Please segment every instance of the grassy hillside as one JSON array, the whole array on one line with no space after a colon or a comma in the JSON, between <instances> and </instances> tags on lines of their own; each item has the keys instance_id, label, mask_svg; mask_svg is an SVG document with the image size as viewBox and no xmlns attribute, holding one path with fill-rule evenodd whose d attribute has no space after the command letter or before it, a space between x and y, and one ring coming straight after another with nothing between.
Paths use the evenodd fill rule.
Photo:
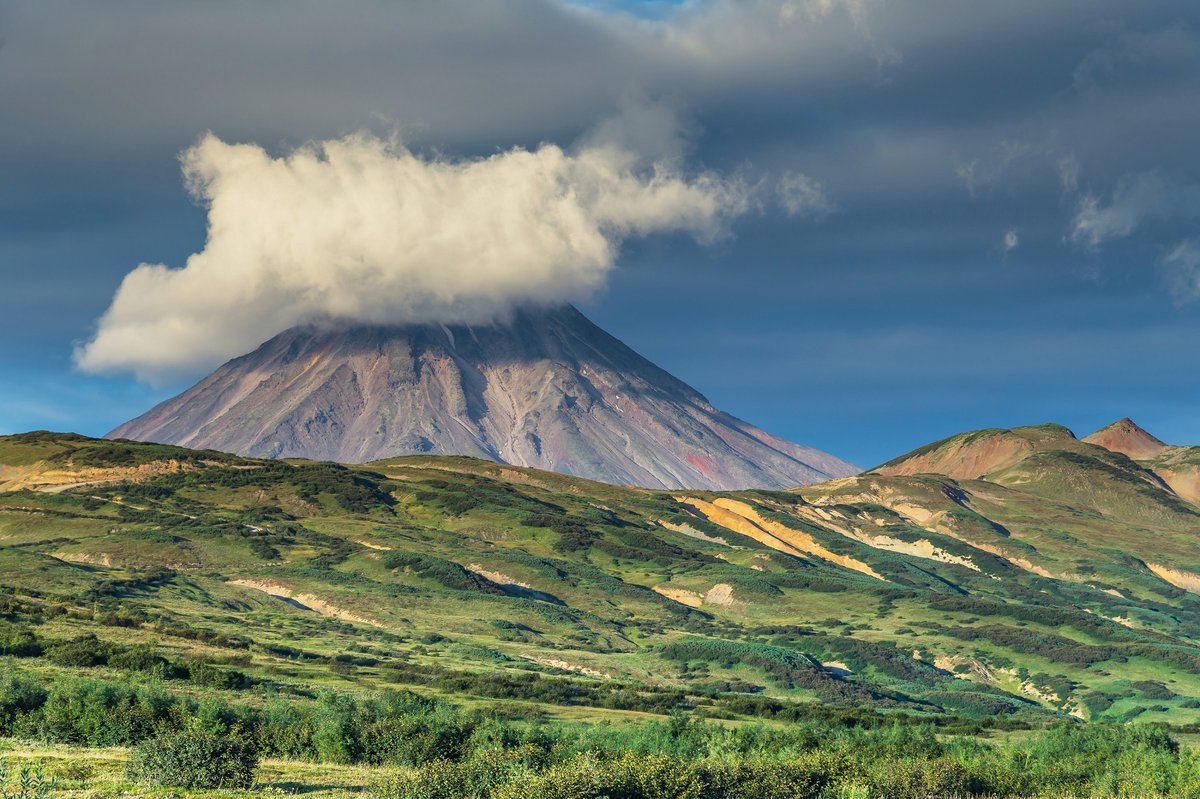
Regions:
<instances>
[{"instance_id":1,"label":"grassy hillside","mask_svg":"<svg viewBox=\"0 0 1200 799\"><path fill-rule=\"evenodd\" d=\"M0 439L0 683L0 733L60 744L119 745L137 742L174 714L233 713L246 728L273 729L280 714L299 713L295 741L267 752L280 757L318 757L317 724L341 701L365 702L385 691L431 703L420 713L484 713L522 725L702 719L730 728L793 729L798 723L868 728L932 723L945 733L1039 729L1066 718L1165 722L1187 731L1200 717L1200 510L1123 455L1077 441L1062 427L983 432L920 451L913 458L983 462L966 450L1001 436L999 466L966 479L895 468L789 492L663 492L626 488L466 458L409 457L350 467L327 463L263 461L169 447L37 432ZM140 708L123 730L81 720L62 708L87 706L101 692L108 707ZM369 760L365 749L333 760Z\"/></svg>"}]
</instances>

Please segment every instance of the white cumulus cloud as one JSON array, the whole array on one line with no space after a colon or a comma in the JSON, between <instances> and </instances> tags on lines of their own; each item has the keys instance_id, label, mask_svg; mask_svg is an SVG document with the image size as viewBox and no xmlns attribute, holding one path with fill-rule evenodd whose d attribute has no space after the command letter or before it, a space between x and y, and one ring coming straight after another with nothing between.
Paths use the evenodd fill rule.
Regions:
<instances>
[{"instance_id":1,"label":"white cumulus cloud","mask_svg":"<svg viewBox=\"0 0 1200 799\"><path fill-rule=\"evenodd\" d=\"M602 285L624 239L664 231L687 231L702 241L721 236L730 217L746 211L748 194L742 183L705 172L688 176L675 162L648 162L600 136L572 152L548 143L532 150L514 149L471 161L426 158L395 142L361 134L305 146L278 157L253 144L231 144L209 134L182 156L189 191L208 208L207 244L180 268L142 263L124 278L93 339L76 349L77 366L92 373L131 372L151 383L183 376L242 353L292 325L321 317L373 322L478 322L497 318L519 303L556 303L584 295Z\"/></svg>"}]
</instances>

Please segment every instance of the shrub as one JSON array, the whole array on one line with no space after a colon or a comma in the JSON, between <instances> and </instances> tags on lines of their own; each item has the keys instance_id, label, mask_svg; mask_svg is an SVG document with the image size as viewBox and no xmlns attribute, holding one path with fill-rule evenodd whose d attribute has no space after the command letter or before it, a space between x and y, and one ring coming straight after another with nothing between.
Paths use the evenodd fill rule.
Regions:
<instances>
[{"instance_id":1,"label":"shrub","mask_svg":"<svg viewBox=\"0 0 1200 799\"><path fill-rule=\"evenodd\" d=\"M22 625L0 623L0 656L35 657L42 653L42 646L32 631Z\"/></svg>"},{"instance_id":2,"label":"shrub","mask_svg":"<svg viewBox=\"0 0 1200 799\"><path fill-rule=\"evenodd\" d=\"M492 749L477 752L468 760L457 763L446 760L436 760L412 771L407 775L393 779L376 788L377 795L384 799L459 799L463 797L492 796L499 788L531 774L526 761L537 754L526 746L510 750Z\"/></svg>"},{"instance_id":3,"label":"shrub","mask_svg":"<svg viewBox=\"0 0 1200 799\"><path fill-rule=\"evenodd\" d=\"M1177 694L1161 682L1155 681L1133 681L1130 686L1139 691L1148 699L1163 700L1174 698Z\"/></svg>"},{"instance_id":4,"label":"shrub","mask_svg":"<svg viewBox=\"0 0 1200 799\"><path fill-rule=\"evenodd\" d=\"M187 672L189 681L196 685L205 687L230 690L245 688L251 680L243 673L237 670L219 668L197 661L190 661L183 665Z\"/></svg>"},{"instance_id":5,"label":"shrub","mask_svg":"<svg viewBox=\"0 0 1200 799\"><path fill-rule=\"evenodd\" d=\"M153 736L168 725L176 723L180 700L155 686L130 686L80 679L65 679L55 683L36 713L26 714L21 720L21 732L39 740L100 746L129 745Z\"/></svg>"},{"instance_id":6,"label":"shrub","mask_svg":"<svg viewBox=\"0 0 1200 799\"><path fill-rule=\"evenodd\" d=\"M130 671L147 673L161 678L168 675L170 663L149 646L135 646L109 657L108 665L114 668Z\"/></svg>"},{"instance_id":7,"label":"shrub","mask_svg":"<svg viewBox=\"0 0 1200 799\"><path fill-rule=\"evenodd\" d=\"M101 641L93 635L87 635L68 641L61 641L46 647L45 656L58 665L72 667L90 667L107 664L111 648L106 642Z\"/></svg>"},{"instance_id":8,"label":"shrub","mask_svg":"<svg viewBox=\"0 0 1200 799\"><path fill-rule=\"evenodd\" d=\"M590 755L579 756L545 770L533 778L514 781L494 792L495 799L606 799L611 796L626 799L701 799L705 785L697 769L681 759L660 755L641 756L627 753L610 760L602 760Z\"/></svg>"},{"instance_id":9,"label":"shrub","mask_svg":"<svg viewBox=\"0 0 1200 799\"><path fill-rule=\"evenodd\" d=\"M9 674L0 680L0 734L12 736L15 732L14 727L24 717L35 712L43 706L47 699L47 691L38 684L13 674Z\"/></svg>"},{"instance_id":10,"label":"shrub","mask_svg":"<svg viewBox=\"0 0 1200 799\"><path fill-rule=\"evenodd\" d=\"M869 779L880 795L893 799L927 799L931 797L957 796L969 793L979 793L973 785L969 771L963 764L950 757L941 757L933 759L905 760L887 758L874 763Z\"/></svg>"},{"instance_id":11,"label":"shrub","mask_svg":"<svg viewBox=\"0 0 1200 799\"><path fill-rule=\"evenodd\" d=\"M706 768L706 781L709 787L708 793L728 799L814 799L821 794L825 787L847 769L848 765L835 763L830 759L817 755L790 761L761 761L739 760L735 762L710 765Z\"/></svg>"},{"instance_id":12,"label":"shrub","mask_svg":"<svg viewBox=\"0 0 1200 799\"><path fill-rule=\"evenodd\" d=\"M237 736L220 736L188 731L145 741L138 745L127 768L127 776L131 781L150 786L188 789L249 788L253 782L259 759L258 749L250 742Z\"/></svg>"}]
</instances>

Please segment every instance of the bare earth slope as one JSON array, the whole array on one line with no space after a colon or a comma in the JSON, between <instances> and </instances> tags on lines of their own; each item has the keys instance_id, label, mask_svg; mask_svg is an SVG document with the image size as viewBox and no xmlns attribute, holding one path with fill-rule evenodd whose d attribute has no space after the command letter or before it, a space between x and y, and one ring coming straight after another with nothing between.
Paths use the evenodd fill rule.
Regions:
<instances>
[{"instance_id":1,"label":"bare earth slope","mask_svg":"<svg viewBox=\"0 0 1200 799\"><path fill-rule=\"evenodd\" d=\"M257 457L301 457L359 463L410 453L469 455L617 483L656 488L773 488L803 485L855 473L857 468L829 454L779 439L712 407L705 398L594 325L571 306L518 312L510 323L482 326L302 327L285 331L249 354L230 361L191 389L109 433L111 437L211 448Z\"/></svg>"},{"instance_id":2,"label":"bare earth slope","mask_svg":"<svg viewBox=\"0 0 1200 799\"><path fill-rule=\"evenodd\" d=\"M1152 459L1163 453L1169 447L1128 418L1124 418L1083 438L1083 441L1101 446L1112 451L1122 453L1135 460Z\"/></svg>"}]
</instances>

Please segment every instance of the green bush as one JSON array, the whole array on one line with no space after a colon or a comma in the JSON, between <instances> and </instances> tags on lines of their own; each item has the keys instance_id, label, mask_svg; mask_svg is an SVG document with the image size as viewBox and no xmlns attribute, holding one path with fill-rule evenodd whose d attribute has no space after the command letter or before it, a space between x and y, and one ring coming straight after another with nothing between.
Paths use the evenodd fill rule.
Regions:
<instances>
[{"instance_id":1,"label":"green bush","mask_svg":"<svg viewBox=\"0 0 1200 799\"><path fill-rule=\"evenodd\" d=\"M532 778L512 782L493 793L494 799L608 799L615 796L624 799L701 799L705 785L697 769L680 759L662 755L647 756L624 754L610 760L604 760L591 755L582 755L549 768Z\"/></svg>"},{"instance_id":2,"label":"green bush","mask_svg":"<svg viewBox=\"0 0 1200 799\"><path fill-rule=\"evenodd\" d=\"M458 763L446 760L436 760L376 787L376 794L382 799L461 799L465 797L491 797L499 788L532 775L528 762L539 754L530 748L520 747L512 750L490 749L477 752L469 759Z\"/></svg>"},{"instance_id":3,"label":"green bush","mask_svg":"<svg viewBox=\"0 0 1200 799\"><path fill-rule=\"evenodd\" d=\"M18 734L40 740L96 746L129 745L153 736L178 724L179 715L182 710L178 698L155 686L131 686L81 679L64 679L55 683L35 712L25 714L16 726Z\"/></svg>"},{"instance_id":4,"label":"green bush","mask_svg":"<svg viewBox=\"0 0 1200 799\"><path fill-rule=\"evenodd\" d=\"M150 646L136 646L110 656L108 660L108 665L113 668L150 674L161 678L167 676L170 670L170 663Z\"/></svg>"},{"instance_id":5,"label":"green bush","mask_svg":"<svg viewBox=\"0 0 1200 799\"><path fill-rule=\"evenodd\" d=\"M259 759L258 748L248 741L234 735L215 735L188 731L148 740L138 745L127 767L126 775L133 782L155 787L195 789L245 789L252 786Z\"/></svg>"},{"instance_id":6,"label":"green bush","mask_svg":"<svg viewBox=\"0 0 1200 799\"><path fill-rule=\"evenodd\" d=\"M36 683L14 674L10 674L0 679L0 735L14 736L18 723L39 710L46 702L48 695L47 691Z\"/></svg>"},{"instance_id":7,"label":"green bush","mask_svg":"<svg viewBox=\"0 0 1200 799\"><path fill-rule=\"evenodd\" d=\"M29 628L16 624L0 623L0 656L35 657L42 653L42 647L36 635Z\"/></svg>"},{"instance_id":8,"label":"green bush","mask_svg":"<svg viewBox=\"0 0 1200 799\"><path fill-rule=\"evenodd\" d=\"M187 671L189 681L196 685L205 687L229 690L234 690L246 687L251 682L245 673L236 670L219 668L197 661L191 661L182 665Z\"/></svg>"},{"instance_id":9,"label":"green bush","mask_svg":"<svg viewBox=\"0 0 1200 799\"><path fill-rule=\"evenodd\" d=\"M92 635L86 635L69 641L61 641L45 647L45 656L58 665L62 666L87 668L107 664L111 651L111 646Z\"/></svg>"},{"instance_id":10,"label":"green bush","mask_svg":"<svg viewBox=\"0 0 1200 799\"><path fill-rule=\"evenodd\" d=\"M868 779L879 795L893 799L924 799L980 793L980 786L974 784L970 773L964 764L951 757L942 757L933 759L905 760L888 758L874 763Z\"/></svg>"},{"instance_id":11,"label":"green bush","mask_svg":"<svg viewBox=\"0 0 1200 799\"><path fill-rule=\"evenodd\" d=\"M844 781L845 775L856 771L847 761L818 754L794 760L780 761L739 760L709 765L706 769L707 795L731 799L816 799L829 784Z\"/></svg>"}]
</instances>

